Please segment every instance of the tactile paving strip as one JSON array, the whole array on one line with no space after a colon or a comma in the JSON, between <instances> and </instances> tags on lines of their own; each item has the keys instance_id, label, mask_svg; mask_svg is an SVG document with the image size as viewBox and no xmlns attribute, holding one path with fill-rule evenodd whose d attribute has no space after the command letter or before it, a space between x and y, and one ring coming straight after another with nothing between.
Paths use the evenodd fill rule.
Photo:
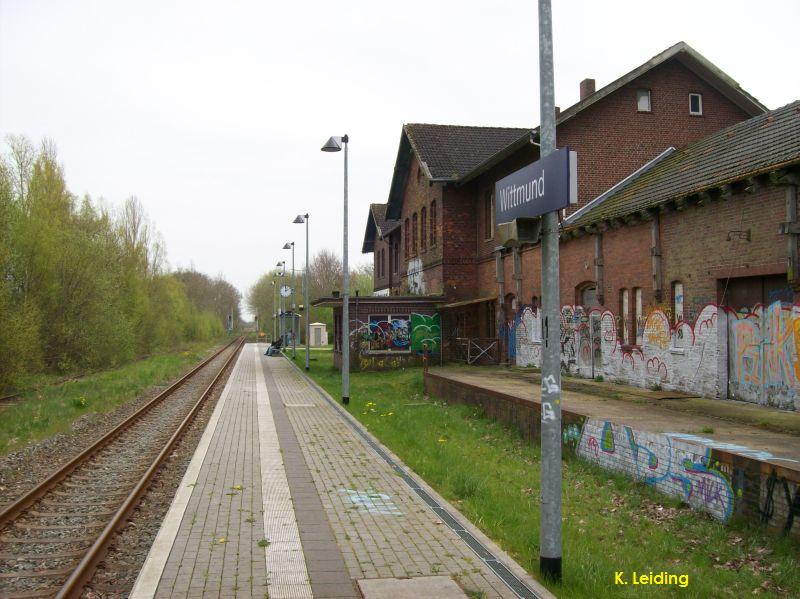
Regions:
<instances>
[{"instance_id":1,"label":"tactile paving strip","mask_svg":"<svg viewBox=\"0 0 800 599\"><path fill-rule=\"evenodd\" d=\"M268 574L267 587L270 598L312 599L312 593L289 487L275 424L269 403L270 399L261 365L257 369L256 389L258 410L258 420L264 513L263 518L265 537L269 544L266 549L266 561ZM260 348L254 344L254 360L260 361Z\"/></svg>"}]
</instances>

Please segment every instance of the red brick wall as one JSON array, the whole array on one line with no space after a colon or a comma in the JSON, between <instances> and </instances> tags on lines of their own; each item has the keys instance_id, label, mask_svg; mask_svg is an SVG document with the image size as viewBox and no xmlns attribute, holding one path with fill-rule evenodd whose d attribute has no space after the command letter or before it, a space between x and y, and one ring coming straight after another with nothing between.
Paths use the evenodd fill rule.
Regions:
<instances>
[{"instance_id":1,"label":"red brick wall","mask_svg":"<svg viewBox=\"0 0 800 599\"><path fill-rule=\"evenodd\" d=\"M374 243L373 261L374 273L373 277L374 281L374 290L377 291L387 288L390 284L391 272L391 260L389 243L383 239L376 239ZM385 274L380 277L380 271L381 250L384 250L384 256Z\"/></svg>"},{"instance_id":2,"label":"red brick wall","mask_svg":"<svg viewBox=\"0 0 800 599\"><path fill-rule=\"evenodd\" d=\"M778 234L778 223L786 221L785 190L780 187L763 188L753 194L737 194L727 201L717 200L701 207L691 206L680 212L668 212L662 216L662 237L665 298L669 303L672 281L681 281L684 286L684 314L687 319L699 312L706 303L717 303L717 279L782 273L786 273L787 237ZM730 230L751 230L751 242L736 238L727 240Z\"/></svg>"},{"instance_id":3,"label":"red brick wall","mask_svg":"<svg viewBox=\"0 0 800 599\"><path fill-rule=\"evenodd\" d=\"M443 253L442 228L443 215L442 210L442 185L437 183L431 185L420 165L416 159L411 163L409 176L405 187L401 219L402 226L398 231L400 242L400 278L404 278L407 274L409 261L418 258L422 260L423 276L425 294L442 294L442 275L440 267ZM421 231L418 232L416 253L409 242L409 254L406 254L404 242L405 234L405 221L407 217L411 226L413 214L417 214L418 228L421 228L421 210L423 206L427 209L427 224L425 249L423 250L421 242ZM433 221L431 214L431 204L435 200L437 209L435 244L430 244L430 231Z\"/></svg>"},{"instance_id":4,"label":"red brick wall","mask_svg":"<svg viewBox=\"0 0 800 599\"><path fill-rule=\"evenodd\" d=\"M745 113L677 61L669 61L624 87L557 127L558 147L569 146L578 152L578 192L581 206L671 146L680 147L749 117ZM619 289L641 287L643 294L643 306L654 303L652 285L650 247L650 223L644 223L636 226L607 231L604 236L605 272L605 305L619 311ZM595 281L595 249L592 235L561 242L561 304L575 303L575 287L585 281ZM476 217L483 220L481 204L485 190L493 188L495 181L538 158L534 149L525 148L481 176L474 187ZM484 262L482 258L491 256L498 239L483 242L484 223L477 222L478 287L482 294L497 292L494 261ZM540 249L536 247L523 249L523 303L530 303L532 295L540 296ZM636 95L637 89L650 89L652 113L637 112ZM688 96L690 92L703 94L703 116L689 116ZM517 293L511 273L511 254L505 256L506 293ZM633 295L631 291L631 310L633 310Z\"/></svg>"},{"instance_id":5,"label":"red brick wall","mask_svg":"<svg viewBox=\"0 0 800 599\"><path fill-rule=\"evenodd\" d=\"M747 114L677 61L672 60L653 69L557 127L557 143L559 147L569 146L578 153L578 193L581 206L597 196L670 146L681 147L691 142L705 137L723 128L749 118ZM637 112L636 94L638 89L650 89L652 111L648 113ZM689 92L703 94L703 116L689 115Z\"/></svg>"},{"instance_id":6,"label":"red brick wall","mask_svg":"<svg viewBox=\"0 0 800 599\"><path fill-rule=\"evenodd\" d=\"M744 112L678 62L674 59L655 68L559 126L557 132L558 147L569 146L578 152L578 191L581 205L595 197L670 146L680 147L749 117ZM422 258L425 293L442 293L451 299L465 299L497 293L493 252L498 242L496 232L492 239L486 240L482 205L486 190L493 188L495 181L538 158L534 146L527 146L464 187L430 185L424 176L418 176L419 163L412 164L405 193L402 222L436 198L439 207L437 245L413 256L403 256L401 276L405 275L409 258ZM644 306L653 303L649 222L637 226L608 231L604 236L605 270L605 304L618 311L619 288L642 287ZM595 278L593 237L587 236L561 243L562 262L561 303L575 303L575 285ZM539 247L523 250L522 303L530 303L532 294L541 297ZM703 116L689 116L688 96L690 92L703 94ZM650 89L652 112L637 112L636 93L638 89ZM516 286L511 274L511 254L506 257L506 293L516 293ZM668 281L665 277L664 288L668 292Z\"/></svg>"},{"instance_id":7,"label":"red brick wall","mask_svg":"<svg viewBox=\"0 0 800 599\"><path fill-rule=\"evenodd\" d=\"M475 250L477 223L475 186L468 185L464 187L449 186L444 189L443 196L442 234L443 238L443 293L450 300L474 298L477 292Z\"/></svg>"}]
</instances>

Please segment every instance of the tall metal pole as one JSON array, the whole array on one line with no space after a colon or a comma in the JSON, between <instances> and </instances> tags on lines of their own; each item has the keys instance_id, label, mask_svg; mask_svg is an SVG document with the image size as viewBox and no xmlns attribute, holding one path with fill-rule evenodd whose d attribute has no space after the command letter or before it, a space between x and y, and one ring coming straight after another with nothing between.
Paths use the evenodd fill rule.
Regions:
<instances>
[{"instance_id":1,"label":"tall metal pole","mask_svg":"<svg viewBox=\"0 0 800 599\"><path fill-rule=\"evenodd\" d=\"M296 296L295 257L295 244L293 240L291 243L292 255L292 324L291 328L292 342L293 359L297 358L296 357L296 316L295 318L296 310Z\"/></svg>"},{"instance_id":2,"label":"tall metal pole","mask_svg":"<svg viewBox=\"0 0 800 599\"><path fill-rule=\"evenodd\" d=\"M273 304L272 309L273 317L273 321L272 342L274 343L277 339L277 286L274 277L272 281L273 287Z\"/></svg>"},{"instance_id":3,"label":"tall metal pole","mask_svg":"<svg viewBox=\"0 0 800 599\"><path fill-rule=\"evenodd\" d=\"M305 286L304 290L305 320L305 370L310 371L310 315L309 292L308 278L309 274L309 214L305 214L306 234L306 254L304 278L304 282Z\"/></svg>"},{"instance_id":4,"label":"tall metal pole","mask_svg":"<svg viewBox=\"0 0 800 599\"><path fill-rule=\"evenodd\" d=\"M561 499L562 474L561 470L560 331L559 303L560 299L559 278L559 229L557 212L553 211L543 215L542 252L542 291L545 347L542 360L541 427L541 447L540 570L543 576L555 581L560 581L562 576ZM539 56L540 78L540 157L543 158L556 150L556 138L552 33L552 16L550 0L539 0Z\"/></svg>"},{"instance_id":5,"label":"tall metal pole","mask_svg":"<svg viewBox=\"0 0 800 599\"><path fill-rule=\"evenodd\" d=\"M344 135L342 139L344 146L344 210L343 233L343 296L342 321L342 404L349 405L349 388L350 350L349 327L349 281L348 258L348 145L349 139L348 135Z\"/></svg>"}]
</instances>

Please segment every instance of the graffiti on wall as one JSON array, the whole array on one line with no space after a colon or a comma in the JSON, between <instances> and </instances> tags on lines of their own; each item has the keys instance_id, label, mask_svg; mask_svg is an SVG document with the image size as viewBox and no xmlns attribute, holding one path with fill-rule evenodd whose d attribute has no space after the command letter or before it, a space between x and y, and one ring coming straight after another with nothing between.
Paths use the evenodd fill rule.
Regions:
<instances>
[{"instance_id":1,"label":"graffiti on wall","mask_svg":"<svg viewBox=\"0 0 800 599\"><path fill-rule=\"evenodd\" d=\"M778 301L766 307L758 305L750 310L728 311L729 355L730 366L729 389L731 397L774 406L784 409L800 409L800 307Z\"/></svg>"},{"instance_id":2,"label":"graffiti on wall","mask_svg":"<svg viewBox=\"0 0 800 599\"><path fill-rule=\"evenodd\" d=\"M579 306L563 306L561 316L561 367L570 374L586 377L602 376L607 380L640 386L679 390L714 397L719 397L720 385L718 376L717 307L708 304L693 323L681 321L673 325L662 310L656 309L644 318L639 327L642 342L637 346L623 344L618 334L620 322L610 310L589 309ZM529 337L517 335L517 366L541 366L541 338L534 341ZM535 322L534 314L530 307L522 310L522 320L529 331L534 327L541 331L541 322Z\"/></svg>"},{"instance_id":3,"label":"graffiti on wall","mask_svg":"<svg viewBox=\"0 0 800 599\"><path fill-rule=\"evenodd\" d=\"M635 431L627 426L589 418L585 423L575 451L578 455L607 469L626 473L666 494L679 497L693 507L706 511L720 521L727 521L733 512L735 494L727 476L711 458L711 449L685 442L666 434Z\"/></svg>"},{"instance_id":4,"label":"graffiti on wall","mask_svg":"<svg viewBox=\"0 0 800 599\"><path fill-rule=\"evenodd\" d=\"M377 351L408 351L411 339L410 335L409 320L407 315L370 315L367 322L357 320L352 323L351 344L361 353L367 353Z\"/></svg>"},{"instance_id":5,"label":"graffiti on wall","mask_svg":"<svg viewBox=\"0 0 800 599\"><path fill-rule=\"evenodd\" d=\"M408 261L407 266L406 284L407 284L409 293L414 294L425 294L425 285L423 277L423 266L421 258L415 258Z\"/></svg>"},{"instance_id":6,"label":"graffiti on wall","mask_svg":"<svg viewBox=\"0 0 800 599\"><path fill-rule=\"evenodd\" d=\"M351 349L359 353L361 369L378 369L396 367L401 363L397 359L385 356L388 352L421 353L426 343L431 353L438 353L441 341L440 318L438 313L431 315L412 313L410 318L406 315L370 315L367 321L351 320Z\"/></svg>"},{"instance_id":7,"label":"graffiti on wall","mask_svg":"<svg viewBox=\"0 0 800 599\"><path fill-rule=\"evenodd\" d=\"M436 313L432 315L427 315L412 313L410 322L411 334L411 351L423 352L426 347L429 352L434 353L439 351L441 340L440 314Z\"/></svg>"}]
</instances>

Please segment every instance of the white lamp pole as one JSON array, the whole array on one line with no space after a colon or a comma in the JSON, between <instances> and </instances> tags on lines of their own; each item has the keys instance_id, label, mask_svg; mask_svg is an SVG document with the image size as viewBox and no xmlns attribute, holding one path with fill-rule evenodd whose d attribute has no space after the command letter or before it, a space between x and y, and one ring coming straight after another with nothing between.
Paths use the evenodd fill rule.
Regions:
<instances>
[{"instance_id":1,"label":"white lamp pole","mask_svg":"<svg viewBox=\"0 0 800 599\"><path fill-rule=\"evenodd\" d=\"M310 315L309 292L308 277L309 263L309 214L298 215L292 223L299 224L305 223L306 227L306 255L304 275L304 301L305 331L305 370L310 371Z\"/></svg>"},{"instance_id":2,"label":"white lamp pole","mask_svg":"<svg viewBox=\"0 0 800 599\"><path fill-rule=\"evenodd\" d=\"M327 152L339 152L344 145L344 204L343 227L343 292L341 346L342 354L342 404L349 405L349 373L350 351L349 328L349 281L348 258L348 146L349 138L347 134L341 137L331 137L321 150Z\"/></svg>"}]
</instances>

